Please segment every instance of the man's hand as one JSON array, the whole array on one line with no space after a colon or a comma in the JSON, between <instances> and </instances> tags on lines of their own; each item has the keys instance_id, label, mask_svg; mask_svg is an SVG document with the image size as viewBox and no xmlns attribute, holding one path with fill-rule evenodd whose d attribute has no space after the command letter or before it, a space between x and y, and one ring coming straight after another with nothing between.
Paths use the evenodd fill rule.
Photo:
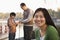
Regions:
<instances>
[{"instance_id":1,"label":"man's hand","mask_svg":"<svg viewBox=\"0 0 60 40\"><path fill-rule=\"evenodd\" d=\"M21 23L19 21L15 23L17 24L17 25Z\"/></svg>"},{"instance_id":2,"label":"man's hand","mask_svg":"<svg viewBox=\"0 0 60 40\"><path fill-rule=\"evenodd\" d=\"M21 23L23 22L19 21L20 24L23 24Z\"/></svg>"}]
</instances>

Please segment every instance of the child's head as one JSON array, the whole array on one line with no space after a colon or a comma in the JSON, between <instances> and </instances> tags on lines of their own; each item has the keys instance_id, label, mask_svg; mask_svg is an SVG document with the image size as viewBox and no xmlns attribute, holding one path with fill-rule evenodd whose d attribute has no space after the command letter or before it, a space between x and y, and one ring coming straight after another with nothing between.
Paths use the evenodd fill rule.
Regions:
<instances>
[{"instance_id":1,"label":"child's head","mask_svg":"<svg viewBox=\"0 0 60 40\"><path fill-rule=\"evenodd\" d=\"M15 18L16 14L13 12L11 12L10 15L11 18Z\"/></svg>"}]
</instances>

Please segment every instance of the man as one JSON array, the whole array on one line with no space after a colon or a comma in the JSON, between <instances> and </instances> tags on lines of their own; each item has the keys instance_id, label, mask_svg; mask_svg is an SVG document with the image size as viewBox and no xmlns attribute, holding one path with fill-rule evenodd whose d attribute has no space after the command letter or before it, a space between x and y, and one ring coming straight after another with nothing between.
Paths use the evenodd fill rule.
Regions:
<instances>
[{"instance_id":1,"label":"man","mask_svg":"<svg viewBox=\"0 0 60 40\"><path fill-rule=\"evenodd\" d=\"M23 18L20 22L24 23L24 39L27 40L31 40L32 36L33 24L33 11L27 7L25 3L21 3L20 5L23 10L24 10L23 17Z\"/></svg>"},{"instance_id":2,"label":"man","mask_svg":"<svg viewBox=\"0 0 60 40\"><path fill-rule=\"evenodd\" d=\"M15 19L16 14L13 12L10 13L10 19L9 17L8 21L9 33L9 40L15 40L15 39L16 27L17 26L19 22L15 22L14 17Z\"/></svg>"}]
</instances>

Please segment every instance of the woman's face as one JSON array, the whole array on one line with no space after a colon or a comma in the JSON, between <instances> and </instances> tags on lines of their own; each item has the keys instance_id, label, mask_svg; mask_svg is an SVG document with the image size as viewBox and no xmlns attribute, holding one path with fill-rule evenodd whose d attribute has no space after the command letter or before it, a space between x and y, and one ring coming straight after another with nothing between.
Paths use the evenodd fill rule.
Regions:
<instances>
[{"instance_id":1,"label":"woman's face","mask_svg":"<svg viewBox=\"0 0 60 40\"><path fill-rule=\"evenodd\" d=\"M42 11L37 12L34 16L34 20L35 24L39 27L44 26L46 22L45 19L45 18Z\"/></svg>"}]
</instances>

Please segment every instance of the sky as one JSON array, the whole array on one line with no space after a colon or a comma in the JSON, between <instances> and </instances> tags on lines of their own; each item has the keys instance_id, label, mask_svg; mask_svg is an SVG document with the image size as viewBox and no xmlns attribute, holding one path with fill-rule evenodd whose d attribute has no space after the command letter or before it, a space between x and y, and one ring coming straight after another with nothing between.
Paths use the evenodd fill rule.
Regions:
<instances>
[{"instance_id":1,"label":"sky","mask_svg":"<svg viewBox=\"0 0 60 40\"><path fill-rule=\"evenodd\" d=\"M56 9L60 7L60 0L0 0L0 12L19 12L23 13L23 11L20 7L20 3L22 3L22 2L26 4L28 7L34 11L38 8L41 7L48 9L52 9L56 11L58 10Z\"/></svg>"}]
</instances>

